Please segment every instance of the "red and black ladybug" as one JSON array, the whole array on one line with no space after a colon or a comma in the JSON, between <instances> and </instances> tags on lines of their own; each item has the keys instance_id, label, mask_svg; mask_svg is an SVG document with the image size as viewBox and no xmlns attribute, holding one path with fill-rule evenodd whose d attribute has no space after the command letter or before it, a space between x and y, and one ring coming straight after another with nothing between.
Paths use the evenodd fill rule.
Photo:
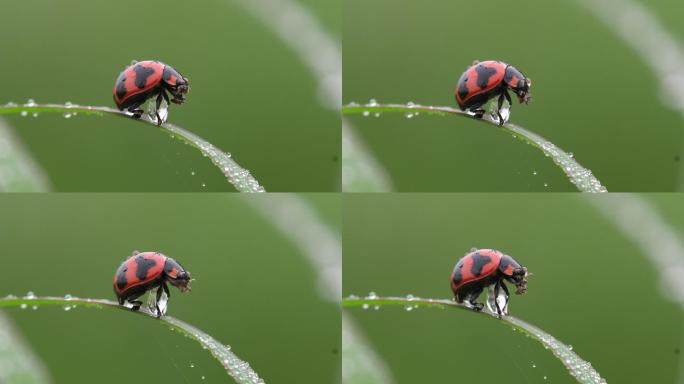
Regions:
<instances>
[{"instance_id":1,"label":"red and black ladybug","mask_svg":"<svg viewBox=\"0 0 684 384\"><path fill-rule=\"evenodd\" d=\"M122 305L127 301L133 305L132 310L137 311L143 302L134 300L149 291L157 288L156 297L156 303L157 317L161 317L162 313L158 304L163 290L169 298L170 294L167 282L178 288L181 292L190 291L191 275L175 260L160 253L154 252L139 252L135 251L132 256L125 260L119 267L114 276L114 291L118 298L119 304Z\"/></svg>"},{"instance_id":2,"label":"red and black ladybug","mask_svg":"<svg viewBox=\"0 0 684 384\"><path fill-rule=\"evenodd\" d=\"M182 104L185 100L185 94L190 90L189 80L172 67L159 61L143 61L135 62L122 71L117 79L113 91L114 100L119 110L126 110L133 113L135 118L140 118L144 112L139 107L152 97L156 97L156 114L158 125L163 123L158 111L163 98L169 104L168 91L173 97L170 101L176 104Z\"/></svg>"},{"instance_id":3,"label":"red and black ladybug","mask_svg":"<svg viewBox=\"0 0 684 384\"><path fill-rule=\"evenodd\" d=\"M496 250L488 249L473 249L458 261L451 275L451 288L458 303L463 303L467 307L479 311L483 309L483 304L474 302L480 295L485 287L490 289L490 296L487 302L489 307L492 312L496 311L499 317L506 314L509 295L508 289L504 282L506 280L516 286L516 294L524 294L527 290L527 268L522 266L510 256ZM503 306L497 300L501 294L505 294L504 299Z\"/></svg>"},{"instance_id":4,"label":"red and black ladybug","mask_svg":"<svg viewBox=\"0 0 684 384\"><path fill-rule=\"evenodd\" d=\"M483 105L493 98L498 96L498 107L497 112L500 126L506 122L501 114L504 98L512 105L511 98L508 92L509 88L518 96L519 102L527 104L531 98L529 91L531 80L527 78L515 67L500 61L485 61L481 62L475 61L461 76L456 86L455 97L461 110L473 112L477 118L482 118L485 112Z\"/></svg>"}]
</instances>

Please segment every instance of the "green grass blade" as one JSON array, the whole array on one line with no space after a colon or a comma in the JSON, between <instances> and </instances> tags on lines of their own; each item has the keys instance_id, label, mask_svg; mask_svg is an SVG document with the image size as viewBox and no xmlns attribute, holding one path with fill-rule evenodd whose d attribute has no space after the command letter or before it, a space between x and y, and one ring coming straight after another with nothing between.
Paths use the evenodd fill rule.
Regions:
<instances>
[{"instance_id":1,"label":"green grass blade","mask_svg":"<svg viewBox=\"0 0 684 384\"><path fill-rule=\"evenodd\" d=\"M178 126L169 123L165 123L158 127L172 136L198 149L216 165L226 177L229 182L240 192L265 192L265 190L252 175L233 160L231 155L222 151L200 137ZM22 105L10 104L0 105L0 115L19 115L24 116L36 113L60 113L70 117L75 113L86 115L101 116L110 115L134 119L129 113L106 107L73 105L47 104L38 104L33 103ZM157 127L154 122L142 118L134 120Z\"/></svg>"},{"instance_id":2,"label":"green grass blade","mask_svg":"<svg viewBox=\"0 0 684 384\"><path fill-rule=\"evenodd\" d=\"M129 313L144 316L148 318L158 320L171 328L198 342L212 354L221 364L229 375L239 384L260 384L265 383L252 368L244 361L239 358L232 352L230 347L222 344L206 333L182 321L169 316L164 316L159 319L147 309L142 306L139 311L132 311L128 308L120 305L116 302L104 299L94 299L70 297L47 297L34 296L21 298L9 296L0 299L0 307L24 308L35 305L39 306L52 305L66 308L76 306L88 308L106 308L123 310Z\"/></svg>"},{"instance_id":3,"label":"green grass blade","mask_svg":"<svg viewBox=\"0 0 684 384\"><path fill-rule=\"evenodd\" d=\"M507 122L502 127L514 137L520 139L541 150L547 156L551 158L554 162L567 176L572 183L577 187L579 191L596 193L608 191L590 171L579 164L573 157L542 137L519 126ZM474 118L465 112L454 108L438 106L426 106L415 104L379 104L374 102L365 105L351 104L344 106L342 110L344 114L360 114L366 116L389 112L394 113L402 113L412 117L419 114L444 116L451 115ZM481 119L476 120L498 127L497 123L486 115Z\"/></svg>"},{"instance_id":4,"label":"green grass blade","mask_svg":"<svg viewBox=\"0 0 684 384\"><path fill-rule=\"evenodd\" d=\"M512 316L504 316L500 321L506 323L515 330L519 331L541 343L545 348L549 350L560 360L577 382L584 384L602 384L607 382L591 365L576 354L571 348L537 327ZM499 319L485 309L481 312L476 312L452 300L410 297L380 297L374 295L362 298L351 296L342 300L343 308L372 308L376 306L402 306L406 308L425 307L442 309L451 308L462 309L474 314L482 315L488 318L497 320Z\"/></svg>"}]
</instances>

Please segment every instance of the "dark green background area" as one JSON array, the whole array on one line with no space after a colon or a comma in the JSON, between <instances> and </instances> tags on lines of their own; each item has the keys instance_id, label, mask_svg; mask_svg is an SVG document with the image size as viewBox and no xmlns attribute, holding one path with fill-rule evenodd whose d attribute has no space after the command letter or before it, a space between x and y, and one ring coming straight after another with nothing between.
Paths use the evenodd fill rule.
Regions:
<instances>
[{"instance_id":1,"label":"dark green background area","mask_svg":"<svg viewBox=\"0 0 684 384\"><path fill-rule=\"evenodd\" d=\"M246 199L264 199L270 196L159 194L70 194L66 195L8 195L0 199L0 242L3 246L3 278L0 296L11 294L24 296L28 290L40 295L64 295L116 299L112 290L112 277L117 267L134 249L159 251L178 260L195 278L191 292L182 294L173 287L167 313L198 327L222 342L231 345L237 355L248 362L269 383L296 383L306 376L307 382L333 383L340 375L340 317L338 305L322 299L317 290L317 273L297 248L249 205ZM150 319L120 311L79 308L66 312L57 307L42 307L36 310L5 310L51 373L56 383L118 383L122 382L223 383L230 381L220 364L195 342ZM323 221L337 229L341 224L339 197L320 194L303 196L316 207Z\"/></svg>"},{"instance_id":2,"label":"dark green background area","mask_svg":"<svg viewBox=\"0 0 684 384\"><path fill-rule=\"evenodd\" d=\"M575 156L580 163L591 170L610 191L672 191L678 189L684 123L679 113L664 106L661 100L658 80L634 50L575 1L554 1L530 0L513 4L504 0L469 2L386 0L365 1L348 0L344 8L343 101L365 103L372 98L385 102L456 106L453 94L456 81L473 60L500 59L515 66L533 80L532 101L526 106L514 102L511 121L543 136ZM538 150L493 127L458 117L419 117L408 120L401 115L388 113L379 118L351 118L372 151L387 169L398 191L575 191L574 187L560 170ZM682 11L681 1L647 3L674 36L684 42L684 28L677 17Z\"/></svg>"},{"instance_id":3,"label":"dark green background area","mask_svg":"<svg viewBox=\"0 0 684 384\"><path fill-rule=\"evenodd\" d=\"M604 202L614 196L597 196L526 194L462 194L457 196L438 194L394 194L390 196L355 195L343 197L344 248L343 295L367 295L371 290L380 295L408 295L451 299L449 276L456 262L472 247L499 249L513 256L534 274L529 279L529 291L523 296L512 295L509 307L510 313L543 329L567 344L597 369L608 382L643 383L647 382L672 383L679 377L683 317L680 305L664 296L657 271L632 240L627 238L588 202L592 198ZM390 368L397 383L437 382L500 383L574 383L559 361L539 344L497 321L456 309L444 310L421 308L408 312L400 307L384 307L379 310L347 309ZM669 217L684 217L684 196L648 196L659 212L668 212L666 220L680 235L684 234L684 221Z\"/></svg>"},{"instance_id":4,"label":"dark green background area","mask_svg":"<svg viewBox=\"0 0 684 384\"><path fill-rule=\"evenodd\" d=\"M35 1L5 2L0 18L2 86L0 92L0 103L12 102L23 103L30 98L40 103L65 103L113 106L112 89L118 74L133 60L155 59L170 64L190 79L192 88L185 105L171 107L169 121L192 131L223 150L232 153L238 163L251 171L268 191L336 191L340 184L340 126L338 114L323 107L318 100L318 84L301 60L267 27L231 0L213 0L200 3L177 1L140 1L92 2L79 0ZM233 191L221 172L196 150L170 138L153 127L122 119L79 116L67 120L58 115L42 115L37 118L9 118L58 191ZM341 1L311 2L305 4L331 34L339 39L341 34Z\"/></svg>"}]
</instances>

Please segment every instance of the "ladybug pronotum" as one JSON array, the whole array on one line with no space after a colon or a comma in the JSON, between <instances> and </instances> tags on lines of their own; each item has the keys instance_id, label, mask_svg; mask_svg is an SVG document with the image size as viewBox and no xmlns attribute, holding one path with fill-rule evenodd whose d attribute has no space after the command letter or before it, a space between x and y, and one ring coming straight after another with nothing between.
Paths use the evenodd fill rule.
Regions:
<instances>
[{"instance_id":1,"label":"ladybug pronotum","mask_svg":"<svg viewBox=\"0 0 684 384\"><path fill-rule=\"evenodd\" d=\"M149 99L156 96L156 108L155 112L159 126L163 122L158 112L163 98L169 105L169 97L166 92L172 95L170 102L182 105L185 101L185 95L190 90L189 80L172 67L160 61L145 61L135 62L123 70L117 79L113 91L114 100L119 110L131 112L135 118L140 118L144 111L139 107Z\"/></svg>"},{"instance_id":2,"label":"ladybug pronotum","mask_svg":"<svg viewBox=\"0 0 684 384\"><path fill-rule=\"evenodd\" d=\"M156 305L157 317L162 317L162 312L159 306L159 302L163 290L170 299L168 283L176 287L182 292L190 290L191 275L175 260L160 253L154 252L135 252L121 264L114 275L114 291L121 306L126 302L132 303L131 310L138 311L143 302L135 300L148 291L156 289Z\"/></svg>"},{"instance_id":3,"label":"ladybug pronotum","mask_svg":"<svg viewBox=\"0 0 684 384\"><path fill-rule=\"evenodd\" d=\"M516 294L524 294L527 290L527 268L522 266L510 256L496 250L488 249L473 249L459 260L455 266L450 278L451 286L456 302L462 303L467 307L480 312L484 305L475 301L486 287L489 291L487 303L489 310L501 317L507 313L508 301L510 295L504 280L516 286ZM500 296L504 299L502 305L498 300Z\"/></svg>"},{"instance_id":4,"label":"ladybug pronotum","mask_svg":"<svg viewBox=\"0 0 684 384\"><path fill-rule=\"evenodd\" d=\"M498 106L497 113L499 124L503 125L505 121L501 113L504 99L508 101L509 106L512 105L511 98L508 92L509 88L517 95L519 102L527 104L531 98L529 90L531 86L531 80L527 78L516 68L503 62L490 60L481 62L476 61L468 68L463 73L458 81L455 92L455 98L461 110L474 113L477 118L482 118L485 112L483 106L491 99L498 97Z\"/></svg>"}]
</instances>

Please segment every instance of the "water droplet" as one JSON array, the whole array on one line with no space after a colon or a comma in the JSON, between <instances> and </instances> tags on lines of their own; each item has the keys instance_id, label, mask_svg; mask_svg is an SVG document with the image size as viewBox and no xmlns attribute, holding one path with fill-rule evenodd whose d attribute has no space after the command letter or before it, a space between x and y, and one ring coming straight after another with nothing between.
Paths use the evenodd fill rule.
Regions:
<instances>
[{"instance_id":1,"label":"water droplet","mask_svg":"<svg viewBox=\"0 0 684 384\"><path fill-rule=\"evenodd\" d=\"M17 299L17 296L16 296L12 294L7 294L9 295L5 296L5 299L12 300Z\"/></svg>"},{"instance_id":2,"label":"water droplet","mask_svg":"<svg viewBox=\"0 0 684 384\"><path fill-rule=\"evenodd\" d=\"M372 291L368 294L367 298L370 299L377 299L377 294L373 291Z\"/></svg>"},{"instance_id":3,"label":"water droplet","mask_svg":"<svg viewBox=\"0 0 684 384\"><path fill-rule=\"evenodd\" d=\"M532 363L532 368L536 368L536 364L534 363Z\"/></svg>"},{"instance_id":4,"label":"water droplet","mask_svg":"<svg viewBox=\"0 0 684 384\"><path fill-rule=\"evenodd\" d=\"M206 187L206 183L202 183L202 187Z\"/></svg>"},{"instance_id":5,"label":"water droplet","mask_svg":"<svg viewBox=\"0 0 684 384\"><path fill-rule=\"evenodd\" d=\"M412 311L414 309L413 305L405 305L404 308L407 311Z\"/></svg>"},{"instance_id":6,"label":"water droplet","mask_svg":"<svg viewBox=\"0 0 684 384\"><path fill-rule=\"evenodd\" d=\"M39 113L37 112L33 112L32 117L34 117L34 118L39 116Z\"/></svg>"},{"instance_id":7,"label":"water droplet","mask_svg":"<svg viewBox=\"0 0 684 384\"><path fill-rule=\"evenodd\" d=\"M67 108L71 108L75 105L73 104L69 101L66 101L65 103L65 107Z\"/></svg>"},{"instance_id":8,"label":"water droplet","mask_svg":"<svg viewBox=\"0 0 684 384\"><path fill-rule=\"evenodd\" d=\"M574 154L572 152L568 152L568 156L571 158L574 158Z\"/></svg>"},{"instance_id":9,"label":"water droplet","mask_svg":"<svg viewBox=\"0 0 684 384\"><path fill-rule=\"evenodd\" d=\"M73 299L72 295L68 294L67 294L63 297L67 300L71 300Z\"/></svg>"},{"instance_id":10,"label":"water droplet","mask_svg":"<svg viewBox=\"0 0 684 384\"><path fill-rule=\"evenodd\" d=\"M378 101L377 103L376 99L370 99L368 104L366 105L369 106L376 106L378 105Z\"/></svg>"},{"instance_id":11,"label":"water droplet","mask_svg":"<svg viewBox=\"0 0 684 384\"><path fill-rule=\"evenodd\" d=\"M546 380L547 380L547 376L543 376L543 379Z\"/></svg>"},{"instance_id":12,"label":"water droplet","mask_svg":"<svg viewBox=\"0 0 684 384\"><path fill-rule=\"evenodd\" d=\"M35 106L36 104L34 100L35 99L28 99L27 104L26 102L25 106Z\"/></svg>"},{"instance_id":13,"label":"water droplet","mask_svg":"<svg viewBox=\"0 0 684 384\"><path fill-rule=\"evenodd\" d=\"M34 293L35 292L29 291L24 298L27 299L35 299L36 297Z\"/></svg>"},{"instance_id":14,"label":"water droplet","mask_svg":"<svg viewBox=\"0 0 684 384\"><path fill-rule=\"evenodd\" d=\"M191 175L194 176L195 176L195 171L193 171L195 170L191 171Z\"/></svg>"},{"instance_id":15,"label":"water droplet","mask_svg":"<svg viewBox=\"0 0 684 384\"><path fill-rule=\"evenodd\" d=\"M548 186L548 183L544 183L544 187L547 188L548 188L549 184Z\"/></svg>"},{"instance_id":16,"label":"water droplet","mask_svg":"<svg viewBox=\"0 0 684 384\"><path fill-rule=\"evenodd\" d=\"M67 112L65 113L63 113L63 117L67 119L68 119L72 117L72 114Z\"/></svg>"},{"instance_id":17,"label":"water droplet","mask_svg":"<svg viewBox=\"0 0 684 384\"><path fill-rule=\"evenodd\" d=\"M15 107L18 105L15 103L10 101L10 103L9 101L6 105L6 107Z\"/></svg>"},{"instance_id":18,"label":"water droplet","mask_svg":"<svg viewBox=\"0 0 684 384\"><path fill-rule=\"evenodd\" d=\"M406 295L407 300L409 300L410 301L415 299L415 297L411 294L407 294L409 295Z\"/></svg>"},{"instance_id":19,"label":"water droplet","mask_svg":"<svg viewBox=\"0 0 684 384\"><path fill-rule=\"evenodd\" d=\"M195 367L194 363L190 362L189 366L191 367L189 368L194 368Z\"/></svg>"},{"instance_id":20,"label":"water droplet","mask_svg":"<svg viewBox=\"0 0 684 384\"><path fill-rule=\"evenodd\" d=\"M20 114L22 117L26 117L28 114L28 112L24 110L25 111L21 111Z\"/></svg>"},{"instance_id":21,"label":"water droplet","mask_svg":"<svg viewBox=\"0 0 684 384\"><path fill-rule=\"evenodd\" d=\"M201 380L205 380L205 376L201 376Z\"/></svg>"},{"instance_id":22,"label":"water droplet","mask_svg":"<svg viewBox=\"0 0 684 384\"><path fill-rule=\"evenodd\" d=\"M381 114L380 112L376 112L375 114L374 112L374 117L378 118L379 116L380 118Z\"/></svg>"},{"instance_id":23,"label":"water droplet","mask_svg":"<svg viewBox=\"0 0 684 384\"><path fill-rule=\"evenodd\" d=\"M414 114L412 113L406 113L405 116L407 119L410 119L414 117Z\"/></svg>"},{"instance_id":24,"label":"water droplet","mask_svg":"<svg viewBox=\"0 0 684 384\"><path fill-rule=\"evenodd\" d=\"M410 100L407 104L407 107L409 108L413 108L417 105L411 101Z\"/></svg>"},{"instance_id":25,"label":"water droplet","mask_svg":"<svg viewBox=\"0 0 684 384\"><path fill-rule=\"evenodd\" d=\"M21 309L25 309L29 306L25 303L22 303L20 306Z\"/></svg>"},{"instance_id":26,"label":"water droplet","mask_svg":"<svg viewBox=\"0 0 684 384\"><path fill-rule=\"evenodd\" d=\"M33 305L32 308L32 310L37 310L38 309L38 305Z\"/></svg>"},{"instance_id":27,"label":"water droplet","mask_svg":"<svg viewBox=\"0 0 684 384\"><path fill-rule=\"evenodd\" d=\"M69 305L65 305L62 307L64 311L70 311L72 308L73 307Z\"/></svg>"},{"instance_id":28,"label":"water droplet","mask_svg":"<svg viewBox=\"0 0 684 384\"><path fill-rule=\"evenodd\" d=\"M366 110L367 111L363 111L362 114L364 117L368 117L370 114L370 112Z\"/></svg>"},{"instance_id":29,"label":"water droplet","mask_svg":"<svg viewBox=\"0 0 684 384\"><path fill-rule=\"evenodd\" d=\"M367 310L369 308L369 304L365 303L363 304L362 305L362 309Z\"/></svg>"},{"instance_id":30,"label":"water droplet","mask_svg":"<svg viewBox=\"0 0 684 384\"><path fill-rule=\"evenodd\" d=\"M573 351L571 350L573 350L573 346L572 345L568 345L569 350Z\"/></svg>"},{"instance_id":31,"label":"water droplet","mask_svg":"<svg viewBox=\"0 0 684 384\"><path fill-rule=\"evenodd\" d=\"M536 170L535 170L531 173L535 176L538 174Z\"/></svg>"}]
</instances>

